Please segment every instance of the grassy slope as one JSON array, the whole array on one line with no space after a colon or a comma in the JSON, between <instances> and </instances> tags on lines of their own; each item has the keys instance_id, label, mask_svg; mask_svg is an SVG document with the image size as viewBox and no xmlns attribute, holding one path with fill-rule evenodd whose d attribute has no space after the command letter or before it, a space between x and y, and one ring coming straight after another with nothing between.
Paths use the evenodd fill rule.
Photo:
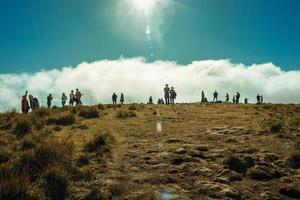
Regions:
<instances>
[{"instance_id":1,"label":"grassy slope","mask_svg":"<svg viewBox=\"0 0 300 200\"><path fill-rule=\"evenodd\" d=\"M227 199L279 199L286 196L280 196L279 190L288 185L299 187L300 183L299 169L292 169L286 166L285 161L289 154L299 149L300 141L299 133L300 105L248 105L204 104L181 104L173 106L159 106L155 105L135 106L132 112L137 113L136 117L121 118L115 117L120 110L128 113L128 105L100 110L100 118L92 119L86 119L76 116L76 124L68 126L61 126L61 130L57 132L53 131L54 125L46 125L42 131L47 132L46 136L47 140L55 140L75 143L71 160L79 171L90 174L90 179L70 179L70 198L82 199L89 194L92 188L98 188L102 193L115 199L149 199L157 197L163 188L171 195L180 199L207 199L212 198ZM253 159L256 165L264 166L265 172L271 173L276 170L280 173L282 177L265 180L253 180L245 173L239 174L225 168L229 168L222 163L225 157L233 154L243 161L244 157L249 156ZM96 154L84 152L84 147L94 136L108 131L116 139L112 147L112 154L100 158ZM0 139L4 145L6 150L12 148L18 149L18 143L23 139L13 137L10 129L0 132ZM268 119L284 122L284 128L278 133L273 133L269 130ZM82 155L88 157L89 163L82 165L76 164L76 160ZM18 158L19 152L14 152L9 163ZM239 176L243 180L237 181L228 180L234 176ZM157 128L158 121L162 126L162 131L158 133ZM40 132L34 129L31 134L36 134ZM54 111L69 113L68 108L63 111Z\"/></svg>"}]
</instances>

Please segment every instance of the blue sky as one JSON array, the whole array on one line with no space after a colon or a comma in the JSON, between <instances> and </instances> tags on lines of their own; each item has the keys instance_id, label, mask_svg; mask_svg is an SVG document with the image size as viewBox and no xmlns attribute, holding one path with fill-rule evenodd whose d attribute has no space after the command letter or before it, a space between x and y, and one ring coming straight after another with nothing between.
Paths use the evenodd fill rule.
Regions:
<instances>
[{"instance_id":1,"label":"blue sky","mask_svg":"<svg viewBox=\"0 0 300 200\"><path fill-rule=\"evenodd\" d=\"M169 60L184 64L188 64L195 60L218 59L230 59L235 63L253 64L271 62L285 70L300 70L300 0L175 0L174 11L164 19L164 28L160 42L153 38L152 43L153 47L154 59ZM36 72L42 69L60 68L64 66L75 66L84 61L90 62L105 59L117 59L122 55L126 57L144 56L149 58L149 49L145 34L133 33L134 38L129 36L130 31L136 31L135 29L121 30L115 20L115 16L117 0L23 0L1 0L0 13L0 73ZM125 9L117 12L127 13Z\"/></svg>"}]
</instances>

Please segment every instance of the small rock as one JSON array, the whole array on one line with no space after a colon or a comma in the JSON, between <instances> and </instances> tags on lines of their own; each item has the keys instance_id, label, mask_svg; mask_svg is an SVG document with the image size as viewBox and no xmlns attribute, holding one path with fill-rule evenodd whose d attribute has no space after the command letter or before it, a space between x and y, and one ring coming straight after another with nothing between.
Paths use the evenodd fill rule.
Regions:
<instances>
[{"instance_id":1,"label":"small rock","mask_svg":"<svg viewBox=\"0 0 300 200\"><path fill-rule=\"evenodd\" d=\"M187 153L187 150L186 149L181 147L181 148L176 149L175 152L175 153L179 154L183 154Z\"/></svg>"},{"instance_id":2,"label":"small rock","mask_svg":"<svg viewBox=\"0 0 300 200\"><path fill-rule=\"evenodd\" d=\"M229 188L226 188L221 191L222 196L227 197L238 200L239 199L241 199L241 196L235 191Z\"/></svg>"},{"instance_id":3,"label":"small rock","mask_svg":"<svg viewBox=\"0 0 300 200\"><path fill-rule=\"evenodd\" d=\"M266 181L272 179L272 176L270 174L256 166L257 167L254 167L248 170L247 175L250 179L257 180L262 180Z\"/></svg>"},{"instance_id":4,"label":"small rock","mask_svg":"<svg viewBox=\"0 0 300 200\"><path fill-rule=\"evenodd\" d=\"M230 155L226 157L223 162L224 165L228 165L229 169L230 169L239 173L243 173L245 172L247 168L246 167L238 157L234 155Z\"/></svg>"}]
</instances>

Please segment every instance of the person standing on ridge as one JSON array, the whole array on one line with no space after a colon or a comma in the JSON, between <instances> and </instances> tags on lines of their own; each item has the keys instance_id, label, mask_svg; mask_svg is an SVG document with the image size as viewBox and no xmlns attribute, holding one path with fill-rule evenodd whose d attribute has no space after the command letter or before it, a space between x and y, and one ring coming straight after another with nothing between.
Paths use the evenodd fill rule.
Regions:
<instances>
[{"instance_id":1,"label":"person standing on ridge","mask_svg":"<svg viewBox=\"0 0 300 200\"><path fill-rule=\"evenodd\" d=\"M125 100L123 92L122 94L121 92L120 103L123 104Z\"/></svg>"},{"instance_id":2,"label":"person standing on ridge","mask_svg":"<svg viewBox=\"0 0 300 200\"><path fill-rule=\"evenodd\" d=\"M167 83L164 89L164 92L165 102L167 106L170 102L170 87L169 89L168 85Z\"/></svg>"},{"instance_id":3,"label":"person standing on ridge","mask_svg":"<svg viewBox=\"0 0 300 200\"><path fill-rule=\"evenodd\" d=\"M27 98L28 90L27 92L26 90L25 95L22 96L21 105L23 115L24 114L28 114L29 108L30 110L29 104Z\"/></svg>"},{"instance_id":4,"label":"person standing on ridge","mask_svg":"<svg viewBox=\"0 0 300 200\"><path fill-rule=\"evenodd\" d=\"M263 103L263 99L264 101L263 96L264 95L261 95L260 98L260 102Z\"/></svg>"},{"instance_id":5,"label":"person standing on ridge","mask_svg":"<svg viewBox=\"0 0 300 200\"><path fill-rule=\"evenodd\" d=\"M47 105L48 109L51 108L51 103L53 99L52 94L49 94L47 98Z\"/></svg>"},{"instance_id":6,"label":"person standing on ridge","mask_svg":"<svg viewBox=\"0 0 300 200\"><path fill-rule=\"evenodd\" d=\"M153 104L153 99L151 95L149 98L149 100L148 104Z\"/></svg>"},{"instance_id":7,"label":"person standing on ridge","mask_svg":"<svg viewBox=\"0 0 300 200\"><path fill-rule=\"evenodd\" d=\"M72 106L74 105L75 95L74 96L74 92L72 89L71 92L69 96L69 105Z\"/></svg>"},{"instance_id":8,"label":"person standing on ridge","mask_svg":"<svg viewBox=\"0 0 300 200\"><path fill-rule=\"evenodd\" d=\"M261 97L258 93L256 98L257 100L257 104L260 104L261 102Z\"/></svg>"},{"instance_id":9,"label":"person standing on ridge","mask_svg":"<svg viewBox=\"0 0 300 200\"><path fill-rule=\"evenodd\" d=\"M112 98L113 103L114 105L117 104L117 97L116 93L113 93Z\"/></svg>"},{"instance_id":10,"label":"person standing on ridge","mask_svg":"<svg viewBox=\"0 0 300 200\"><path fill-rule=\"evenodd\" d=\"M229 95L230 94L226 93L226 103L229 103Z\"/></svg>"},{"instance_id":11,"label":"person standing on ridge","mask_svg":"<svg viewBox=\"0 0 300 200\"><path fill-rule=\"evenodd\" d=\"M216 90L213 94L213 102L218 102L218 94Z\"/></svg>"},{"instance_id":12,"label":"person standing on ridge","mask_svg":"<svg viewBox=\"0 0 300 200\"><path fill-rule=\"evenodd\" d=\"M174 89L174 87L171 87L170 94L170 103L173 104L174 104L174 100L175 100L177 95Z\"/></svg>"},{"instance_id":13,"label":"person standing on ridge","mask_svg":"<svg viewBox=\"0 0 300 200\"><path fill-rule=\"evenodd\" d=\"M205 102L205 94L203 90L201 93L201 102Z\"/></svg>"},{"instance_id":14,"label":"person standing on ridge","mask_svg":"<svg viewBox=\"0 0 300 200\"><path fill-rule=\"evenodd\" d=\"M64 92L63 94L62 92L61 102L62 100L62 107L64 107L66 103L67 97Z\"/></svg>"},{"instance_id":15,"label":"person standing on ridge","mask_svg":"<svg viewBox=\"0 0 300 200\"><path fill-rule=\"evenodd\" d=\"M85 94L83 94L78 90L80 89L76 89L75 98L76 105L82 105L81 97Z\"/></svg>"},{"instance_id":16,"label":"person standing on ridge","mask_svg":"<svg viewBox=\"0 0 300 200\"><path fill-rule=\"evenodd\" d=\"M237 92L236 97L236 103L239 103L240 98L240 94L241 93Z\"/></svg>"}]
</instances>

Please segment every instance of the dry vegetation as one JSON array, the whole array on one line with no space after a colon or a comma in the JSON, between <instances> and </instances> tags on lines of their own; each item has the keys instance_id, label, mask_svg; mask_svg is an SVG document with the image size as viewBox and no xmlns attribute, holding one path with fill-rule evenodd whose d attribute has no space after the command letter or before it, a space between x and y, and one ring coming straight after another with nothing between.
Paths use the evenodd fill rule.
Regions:
<instances>
[{"instance_id":1,"label":"dry vegetation","mask_svg":"<svg viewBox=\"0 0 300 200\"><path fill-rule=\"evenodd\" d=\"M300 199L300 105L270 105L196 104L178 104L174 106L154 105L141 105L137 104L117 106L99 104L98 106L88 107L84 106L49 110L43 108L28 115L19 114L14 111L0 114L0 199L19 200L44 199L81 199L85 200L110 199L186 199ZM157 129L159 122L162 130Z\"/></svg>"}]
</instances>

